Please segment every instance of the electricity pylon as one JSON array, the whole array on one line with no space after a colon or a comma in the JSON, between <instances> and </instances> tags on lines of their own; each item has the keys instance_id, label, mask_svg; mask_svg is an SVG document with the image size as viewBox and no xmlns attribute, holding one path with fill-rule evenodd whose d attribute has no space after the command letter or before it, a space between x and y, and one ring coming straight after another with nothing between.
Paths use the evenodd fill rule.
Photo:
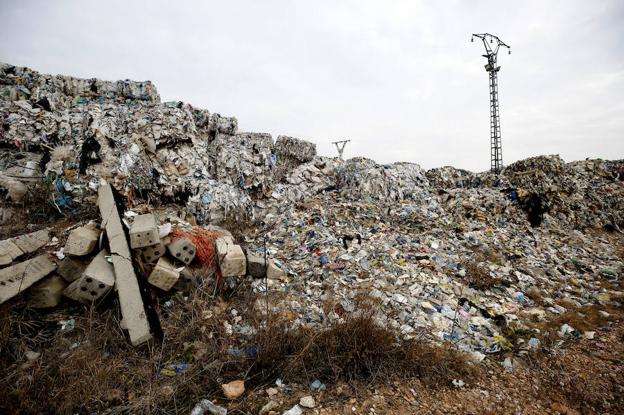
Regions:
<instances>
[{"instance_id":1,"label":"electricity pylon","mask_svg":"<svg viewBox=\"0 0 624 415\"><path fill-rule=\"evenodd\" d=\"M497 64L497 55L501 46L508 48L509 54L511 53L510 47L497 37L488 33L482 34L472 34L471 42L474 42L474 36L482 40L487 54L483 55L489 62L484 66L489 75L490 101L490 118L491 148L491 171L498 174L503 166L501 137L497 74L501 68Z\"/></svg>"},{"instance_id":2,"label":"electricity pylon","mask_svg":"<svg viewBox=\"0 0 624 415\"><path fill-rule=\"evenodd\" d=\"M343 153L346 143L350 142L350 140L344 140L340 141L332 142L336 147L338 151L340 160L343 160Z\"/></svg>"}]
</instances>

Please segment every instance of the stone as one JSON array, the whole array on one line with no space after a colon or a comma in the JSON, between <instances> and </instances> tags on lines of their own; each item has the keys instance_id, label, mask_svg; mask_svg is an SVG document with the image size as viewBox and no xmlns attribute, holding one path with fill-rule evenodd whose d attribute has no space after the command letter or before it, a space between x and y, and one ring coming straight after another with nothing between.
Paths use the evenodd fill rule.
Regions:
<instances>
[{"instance_id":1,"label":"stone","mask_svg":"<svg viewBox=\"0 0 624 415\"><path fill-rule=\"evenodd\" d=\"M167 246L168 250L173 257L183 262L187 265L191 263L195 256L197 250L195 246L190 239L185 238L181 238L174 241Z\"/></svg>"},{"instance_id":2,"label":"stone","mask_svg":"<svg viewBox=\"0 0 624 415\"><path fill-rule=\"evenodd\" d=\"M155 245L159 243L160 241L157 223L153 214L145 214L136 216L130 230L130 244L133 249Z\"/></svg>"},{"instance_id":3,"label":"stone","mask_svg":"<svg viewBox=\"0 0 624 415\"><path fill-rule=\"evenodd\" d=\"M260 409L259 414L260 415L268 414L268 413L274 409L275 409L280 405L275 401L271 400L268 402Z\"/></svg>"},{"instance_id":4,"label":"stone","mask_svg":"<svg viewBox=\"0 0 624 415\"><path fill-rule=\"evenodd\" d=\"M166 245L162 239L156 244L151 246L137 249L141 252L141 255L145 262L150 263L156 262L160 258L166 253L167 249Z\"/></svg>"},{"instance_id":5,"label":"stone","mask_svg":"<svg viewBox=\"0 0 624 415\"><path fill-rule=\"evenodd\" d=\"M303 412L300 406L299 405L295 405L290 409L284 412L283 411L283 415L301 415Z\"/></svg>"},{"instance_id":6,"label":"stone","mask_svg":"<svg viewBox=\"0 0 624 415\"><path fill-rule=\"evenodd\" d=\"M274 260L270 260L267 269L267 278L273 280L280 280L286 277L286 272L277 266L277 265Z\"/></svg>"},{"instance_id":7,"label":"stone","mask_svg":"<svg viewBox=\"0 0 624 415\"><path fill-rule=\"evenodd\" d=\"M306 408L314 408L316 405L316 403L313 397L309 395L301 398L299 402L299 405Z\"/></svg>"},{"instance_id":8,"label":"stone","mask_svg":"<svg viewBox=\"0 0 624 415\"><path fill-rule=\"evenodd\" d=\"M38 359L41 355L41 353L39 352L34 351L30 350L26 350L25 355L26 359L30 362L32 362Z\"/></svg>"},{"instance_id":9,"label":"stone","mask_svg":"<svg viewBox=\"0 0 624 415\"><path fill-rule=\"evenodd\" d=\"M73 230L68 237L64 250L64 254L71 256L84 256L93 252L99 240L100 235L100 231L92 226L84 226Z\"/></svg>"},{"instance_id":10,"label":"stone","mask_svg":"<svg viewBox=\"0 0 624 415\"><path fill-rule=\"evenodd\" d=\"M81 277L70 284L67 288L64 293L68 297L80 302L88 304L101 298L114 286L115 280L115 275L112 264L107 261L106 257L108 253L105 249L98 253L87 267Z\"/></svg>"},{"instance_id":11,"label":"stone","mask_svg":"<svg viewBox=\"0 0 624 415\"><path fill-rule=\"evenodd\" d=\"M44 254L12 266L0 270L0 304L20 293L24 291L32 285L51 273L56 268L56 264L50 260L46 254Z\"/></svg>"},{"instance_id":12,"label":"stone","mask_svg":"<svg viewBox=\"0 0 624 415\"><path fill-rule=\"evenodd\" d=\"M86 267L83 263L69 257L65 257L65 258L57 263L58 268L56 272L68 282L72 282L79 278L83 273Z\"/></svg>"},{"instance_id":13,"label":"stone","mask_svg":"<svg viewBox=\"0 0 624 415\"><path fill-rule=\"evenodd\" d=\"M147 341L152 337L136 274L132 263L130 250L127 243L126 236L114 198L110 184L103 181L100 185L98 191L98 205L109 243L115 276L115 282L124 323L129 334L131 344L137 346Z\"/></svg>"},{"instance_id":14,"label":"stone","mask_svg":"<svg viewBox=\"0 0 624 415\"><path fill-rule=\"evenodd\" d=\"M250 275L255 278L263 278L266 274L266 268L265 263L264 256L260 255L248 251L246 252L247 264L247 271L248 275Z\"/></svg>"},{"instance_id":15,"label":"stone","mask_svg":"<svg viewBox=\"0 0 624 415\"><path fill-rule=\"evenodd\" d=\"M33 308L49 308L57 306L61 300L63 292L67 285L64 279L58 275L52 275L52 276L35 284L30 290L30 297L28 303L29 306Z\"/></svg>"},{"instance_id":16,"label":"stone","mask_svg":"<svg viewBox=\"0 0 624 415\"><path fill-rule=\"evenodd\" d=\"M203 415L207 412L213 415L227 415L227 409L220 406L216 405L212 402L206 399L202 399L193 409L191 412L191 415Z\"/></svg>"},{"instance_id":17,"label":"stone","mask_svg":"<svg viewBox=\"0 0 624 415\"><path fill-rule=\"evenodd\" d=\"M161 257L149 276L148 281L151 284L165 291L169 291L176 283L180 277L180 273L176 269L172 263L165 257Z\"/></svg>"},{"instance_id":18,"label":"stone","mask_svg":"<svg viewBox=\"0 0 624 415\"><path fill-rule=\"evenodd\" d=\"M245 390L244 381L242 380L237 380L221 385L223 390L224 394L228 399L233 400L237 398L243 394Z\"/></svg>"}]
</instances>

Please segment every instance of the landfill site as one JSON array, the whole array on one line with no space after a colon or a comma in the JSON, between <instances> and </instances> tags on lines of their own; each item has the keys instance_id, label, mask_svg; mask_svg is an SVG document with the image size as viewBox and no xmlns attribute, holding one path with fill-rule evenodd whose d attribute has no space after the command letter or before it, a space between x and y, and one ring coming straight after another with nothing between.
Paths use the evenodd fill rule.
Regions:
<instances>
[{"instance_id":1,"label":"landfill site","mask_svg":"<svg viewBox=\"0 0 624 415\"><path fill-rule=\"evenodd\" d=\"M624 310L624 160L564 160L557 155L543 155L511 163L498 172L475 173L448 166L426 170L411 161L384 165L362 157L347 159L318 156L315 144L305 138L239 131L235 114L224 115L183 102L161 102L157 86L148 81L110 81L44 74L28 68L0 65L0 413L13 414L315 414L624 414Z\"/></svg>"}]
</instances>

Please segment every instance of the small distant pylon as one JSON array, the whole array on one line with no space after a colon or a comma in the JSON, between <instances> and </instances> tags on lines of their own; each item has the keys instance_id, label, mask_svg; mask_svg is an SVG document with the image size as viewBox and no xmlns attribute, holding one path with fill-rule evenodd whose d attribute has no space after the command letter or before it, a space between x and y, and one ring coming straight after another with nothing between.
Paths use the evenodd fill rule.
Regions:
<instances>
[{"instance_id":1,"label":"small distant pylon","mask_svg":"<svg viewBox=\"0 0 624 415\"><path fill-rule=\"evenodd\" d=\"M347 143L351 141L352 140L344 140L340 141L332 142L336 147L338 151L340 161L341 160L343 160L343 155L344 149Z\"/></svg>"}]
</instances>

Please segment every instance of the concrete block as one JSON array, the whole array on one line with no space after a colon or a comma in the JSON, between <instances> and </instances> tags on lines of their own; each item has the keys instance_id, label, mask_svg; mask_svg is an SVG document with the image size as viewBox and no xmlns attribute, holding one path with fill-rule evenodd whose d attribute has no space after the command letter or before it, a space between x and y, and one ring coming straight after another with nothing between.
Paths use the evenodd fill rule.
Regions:
<instances>
[{"instance_id":1,"label":"concrete block","mask_svg":"<svg viewBox=\"0 0 624 415\"><path fill-rule=\"evenodd\" d=\"M36 251L40 248L46 245L50 240L49 231L46 229L24 235L19 236L12 239L13 243L18 246L23 253L31 253Z\"/></svg>"},{"instance_id":2,"label":"concrete block","mask_svg":"<svg viewBox=\"0 0 624 415\"><path fill-rule=\"evenodd\" d=\"M228 246L235 245L234 239L229 235L218 237L215 242L218 260L220 263L228 252Z\"/></svg>"},{"instance_id":3,"label":"concrete block","mask_svg":"<svg viewBox=\"0 0 624 415\"><path fill-rule=\"evenodd\" d=\"M72 282L80 278L87 266L82 262L81 262L69 257L65 257L65 258L57 263L57 272L64 280L68 282Z\"/></svg>"},{"instance_id":4,"label":"concrete block","mask_svg":"<svg viewBox=\"0 0 624 415\"><path fill-rule=\"evenodd\" d=\"M104 249L98 253L87 267L81 277L70 284L64 292L65 295L77 301L88 304L101 298L114 286L115 280L115 275L112 264L107 261L106 257L108 254Z\"/></svg>"},{"instance_id":5,"label":"concrete block","mask_svg":"<svg viewBox=\"0 0 624 415\"><path fill-rule=\"evenodd\" d=\"M163 240L159 240L159 243L155 245L137 249L139 250L144 261L148 263L152 263L155 262L167 252L167 248Z\"/></svg>"},{"instance_id":6,"label":"concrete block","mask_svg":"<svg viewBox=\"0 0 624 415\"><path fill-rule=\"evenodd\" d=\"M228 277L244 275L246 274L246 258L244 253L240 245L227 245L227 251L225 255L221 261L220 259L219 265L223 276Z\"/></svg>"},{"instance_id":7,"label":"concrete block","mask_svg":"<svg viewBox=\"0 0 624 415\"><path fill-rule=\"evenodd\" d=\"M188 265L192 262L196 254L196 247L190 240L185 238L181 238L174 241L167 246L167 248L172 256Z\"/></svg>"},{"instance_id":8,"label":"concrete block","mask_svg":"<svg viewBox=\"0 0 624 415\"><path fill-rule=\"evenodd\" d=\"M190 292L193 288L197 286L198 280L197 276L188 269L190 268L185 268L181 270L179 278L173 288L174 290L182 292ZM204 271L202 268L202 275ZM211 273L208 275L212 275Z\"/></svg>"},{"instance_id":9,"label":"concrete block","mask_svg":"<svg viewBox=\"0 0 624 415\"><path fill-rule=\"evenodd\" d=\"M176 283L180 276L174 265L165 257L161 257L149 276L148 281L151 284L165 291L169 291Z\"/></svg>"},{"instance_id":10,"label":"concrete block","mask_svg":"<svg viewBox=\"0 0 624 415\"><path fill-rule=\"evenodd\" d=\"M56 268L56 264L50 260L46 254L44 254L4 269L0 270L0 304L15 296L19 293L24 291L32 285L52 272Z\"/></svg>"},{"instance_id":11,"label":"concrete block","mask_svg":"<svg viewBox=\"0 0 624 415\"><path fill-rule=\"evenodd\" d=\"M24 253L21 250L10 238L6 240L0 241L0 266L7 265L13 262L13 261Z\"/></svg>"},{"instance_id":12,"label":"concrete block","mask_svg":"<svg viewBox=\"0 0 624 415\"><path fill-rule=\"evenodd\" d=\"M157 223L153 214L146 214L142 215L135 216L130 232L130 246L135 249L154 245L159 243L160 240Z\"/></svg>"},{"instance_id":13,"label":"concrete block","mask_svg":"<svg viewBox=\"0 0 624 415\"><path fill-rule=\"evenodd\" d=\"M131 343L136 346L148 341L152 337L136 274L132 264L130 250L126 241L126 236L110 185L103 181L98 188L98 203L101 216L103 220L109 242L115 275L115 283L119 297L119 301L124 323L128 331ZM156 228L156 237L158 232Z\"/></svg>"},{"instance_id":14,"label":"concrete block","mask_svg":"<svg viewBox=\"0 0 624 415\"><path fill-rule=\"evenodd\" d=\"M63 292L67 285L64 279L58 275L52 275L52 276L35 284L30 290L31 295L28 302L28 306L35 308L49 308L57 306L61 300Z\"/></svg>"},{"instance_id":15,"label":"concrete block","mask_svg":"<svg viewBox=\"0 0 624 415\"><path fill-rule=\"evenodd\" d=\"M259 255L248 251L246 252L247 264L247 271L248 275L250 275L255 278L262 278L265 276L266 272L265 260L263 255Z\"/></svg>"},{"instance_id":16,"label":"concrete block","mask_svg":"<svg viewBox=\"0 0 624 415\"><path fill-rule=\"evenodd\" d=\"M92 253L98 242L100 235L100 231L92 226L84 226L73 230L68 237L64 250L64 254L72 256L83 256Z\"/></svg>"}]
</instances>

